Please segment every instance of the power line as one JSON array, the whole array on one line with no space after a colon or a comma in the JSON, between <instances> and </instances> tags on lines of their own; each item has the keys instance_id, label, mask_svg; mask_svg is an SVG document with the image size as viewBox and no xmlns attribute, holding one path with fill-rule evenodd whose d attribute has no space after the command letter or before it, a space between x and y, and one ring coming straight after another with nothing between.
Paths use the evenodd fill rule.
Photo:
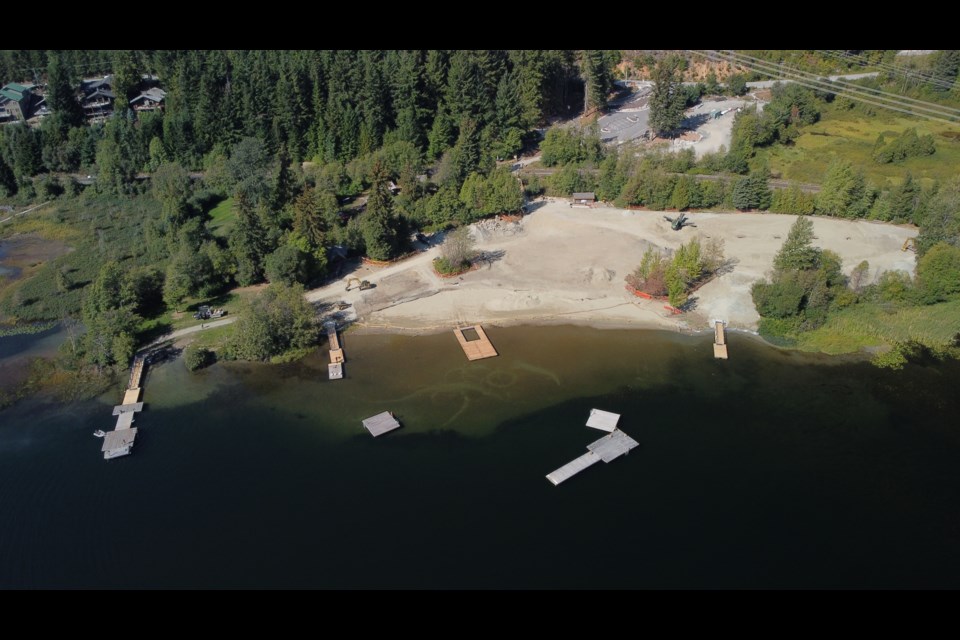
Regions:
<instances>
[{"instance_id":1,"label":"power line","mask_svg":"<svg viewBox=\"0 0 960 640\"><path fill-rule=\"evenodd\" d=\"M883 100L888 100L900 105L928 111L937 115L942 115L953 118L955 114L960 114L960 109L916 99L876 88L857 85L842 79L829 80L832 85L838 85L854 93L862 94L866 92L873 92L872 97ZM822 83L828 81L813 74L791 69L790 71L797 75L802 75L813 81ZM745 54L733 54L755 61L760 64L766 64L768 68L774 64ZM916 105L905 104L912 102Z\"/></svg>"},{"instance_id":2,"label":"power line","mask_svg":"<svg viewBox=\"0 0 960 640\"><path fill-rule=\"evenodd\" d=\"M900 75L908 79L912 76L924 82L938 86L948 90L952 89L954 83L943 79L933 74L924 73L917 70L882 62L871 62L865 56L837 50L829 50L823 52L837 59L853 59L863 66L869 65L877 67L886 72L895 75Z\"/></svg>"},{"instance_id":3,"label":"power line","mask_svg":"<svg viewBox=\"0 0 960 640\"><path fill-rule=\"evenodd\" d=\"M709 59L721 59L743 67L750 71L774 78L783 78L805 87L828 93L921 118L951 124L957 123L958 115L946 113L943 107L925 102L927 106L911 105L901 101L899 95L897 100L867 93L861 89L847 88L794 70L730 51L711 51L692 51Z\"/></svg>"}]
</instances>

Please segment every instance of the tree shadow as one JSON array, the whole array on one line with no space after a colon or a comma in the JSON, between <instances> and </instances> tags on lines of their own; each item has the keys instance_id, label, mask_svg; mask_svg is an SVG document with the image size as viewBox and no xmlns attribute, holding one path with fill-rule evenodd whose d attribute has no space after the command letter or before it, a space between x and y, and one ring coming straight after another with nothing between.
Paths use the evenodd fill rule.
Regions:
<instances>
[{"instance_id":1,"label":"tree shadow","mask_svg":"<svg viewBox=\"0 0 960 640\"><path fill-rule=\"evenodd\" d=\"M732 257L724 259L716 270L714 274L718 277L734 271L735 267L740 262L739 258Z\"/></svg>"},{"instance_id":2,"label":"tree shadow","mask_svg":"<svg viewBox=\"0 0 960 640\"><path fill-rule=\"evenodd\" d=\"M500 249L496 250L480 252L474 259L473 262L481 265L485 264L489 270L494 263L502 259L505 255L507 251Z\"/></svg>"},{"instance_id":3,"label":"tree shadow","mask_svg":"<svg viewBox=\"0 0 960 640\"><path fill-rule=\"evenodd\" d=\"M691 296L678 308L684 312L688 312L696 310L698 305L698 300L699 300L697 296Z\"/></svg>"},{"instance_id":4,"label":"tree shadow","mask_svg":"<svg viewBox=\"0 0 960 640\"><path fill-rule=\"evenodd\" d=\"M682 122L681 126L690 129L695 129L703 125L711 119L711 116L707 113L700 113L686 117Z\"/></svg>"},{"instance_id":5,"label":"tree shadow","mask_svg":"<svg viewBox=\"0 0 960 640\"><path fill-rule=\"evenodd\" d=\"M171 323L167 322L162 322L146 330L142 331L137 334L137 338L140 343L149 343L163 335L164 335L173 331L173 327Z\"/></svg>"},{"instance_id":6,"label":"tree shadow","mask_svg":"<svg viewBox=\"0 0 960 640\"><path fill-rule=\"evenodd\" d=\"M524 213L528 214L533 212L541 208L547 204L547 200L538 200L527 203L523 207Z\"/></svg>"}]
</instances>

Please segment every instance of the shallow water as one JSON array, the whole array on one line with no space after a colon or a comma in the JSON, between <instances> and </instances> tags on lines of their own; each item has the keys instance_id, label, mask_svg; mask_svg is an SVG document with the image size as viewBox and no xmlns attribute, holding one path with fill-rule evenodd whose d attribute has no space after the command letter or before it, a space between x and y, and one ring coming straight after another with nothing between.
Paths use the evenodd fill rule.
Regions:
<instances>
[{"instance_id":1,"label":"shallow water","mask_svg":"<svg viewBox=\"0 0 960 640\"><path fill-rule=\"evenodd\" d=\"M487 328L500 357L471 363L465 360L452 333L421 337L346 334L346 381L327 381L325 348L299 363L277 366L222 364L191 376L178 360L149 369L134 455L104 462L92 430L111 426L110 406L120 400L119 390L97 401L62 407L27 401L0 413L0 586L129 587L957 587L960 570L958 499L960 495L960 430L956 429L958 362L909 367L903 372L879 371L864 363L779 351L746 336L730 335L730 361L714 361L710 337L566 327ZM604 434L583 426L591 407L622 413L620 427L641 443L629 456L590 468L557 488L543 478ZM405 427L375 440L363 431L359 420L384 410L393 410Z\"/></svg>"}]
</instances>

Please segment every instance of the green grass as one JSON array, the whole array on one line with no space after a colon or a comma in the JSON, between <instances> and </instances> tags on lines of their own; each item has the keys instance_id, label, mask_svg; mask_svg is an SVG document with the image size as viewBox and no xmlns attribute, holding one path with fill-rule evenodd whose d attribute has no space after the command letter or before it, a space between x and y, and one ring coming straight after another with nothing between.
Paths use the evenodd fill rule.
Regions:
<instances>
[{"instance_id":1,"label":"green grass","mask_svg":"<svg viewBox=\"0 0 960 640\"><path fill-rule=\"evenodd\" d=\"M766 159L772 172L784 178L801 182L821 183L828 166L837 157L843 158L863 169L869 181L878 186L885 187L900 182L907 170L928 186L935 180L949 180L956 176L960 161L960 125L952 125L900 116L881 110L872 117L857 112L826 109L820 122L803 129L803 133L792 146L777 145L758 151L758 157ZM873 145L882 132L888 141L908 128L916 128L919 135L933 134L937 151L931 156L912 158L897 164L878 164L872 158Z\"/></svg>"},{"instance_id":2,"label":"green grass","mask_svg":"<svg viewBox=\"0 0 960 640\"><path fill-rule=\"evenodd\" d=\"M193 318L193 314L199 306L206 305L216 308L223 308L228 312L226 317L238 315L246 301L257 294L253 291L245 291L241 292L231 291L223 294L206 298L191 297L186 300L181 307L181 312L177 313L169 309L157 316L145 319L138 328L138 335L141 342L147 342L168 332L197 325L215 320L199 320Z\"/></svg>"},{"instance_id":3,"label":"green grass","mask_svg":"<svg viewBox=\"0 0 960 640\"><path fill-rule=\"evenodd\" d=\"M838 354L855 352L867 347L874 347L912 340L932 348L948 344L960 331L960 299L934 305L889 309L880 303L861 303L833 314L824 326L800 336L797 345L801 350Z\"/></svg>"},{"instance_id":4,"label":"green grass","mask_svg":"<svg viewBox=\"0 0 960 640\"><path fill-rule=\"evenodd\" d=\"M191 345L198 347L204 347L213 351L216 351L224 345L235 329L235 323L202 331L191 335Z\"/></svg>"},{"instance_id":5,"label":"green grass","mask_svg":"<svg viewBox=\"0 0 960 640\"><path fill-rule=\"evenodd\" d=\"M207 227L213 236L220 237L224 237L228 236L235 223L236 215L233 206L233 198L227 198L218 203L208 214L210 218L207 223Z\"/></svg>"}]
</instances>

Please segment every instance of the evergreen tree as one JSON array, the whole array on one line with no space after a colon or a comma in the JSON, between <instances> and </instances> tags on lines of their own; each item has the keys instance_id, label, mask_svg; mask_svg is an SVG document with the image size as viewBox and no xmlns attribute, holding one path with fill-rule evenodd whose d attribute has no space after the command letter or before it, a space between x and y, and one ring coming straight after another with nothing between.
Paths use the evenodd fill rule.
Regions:
<instances>
[{"instance_id":1,"label":"evergreen tree","mask_svg":"<svg viewBox=\"0 0 960 640\"><path fill-rule=\"evenodd\" d=\"M817 200L817 212L822 214L850 218L864 217L872 205L874 194L867 186L862 171L855 170L849 161L838 159L831 164L827 171L822 188Z\"/></svg>"},{"instance_id":2,"label":"evergreen tree","mask_svg":"<svg viewBox=\"0 0 960 640\"><path fill-rule=\"evenodd\" d=\"M242 286L246 286L263 280L263 258L267 251L267 242L266 233L249 197L244 191L240 191L235 197L234 208L236 212L236 222L229 238L229 244L237 262L237 282Z\"/></svg>"},{"instance_id":3,"label":"evergreen tree","mask_svg":"<svg viewBox=\"0 0 960 640\"><path fill-rule=\"evenodd\" d=\"M55 53L50 55L47 71L47 81L48 87L47 102L53 112L59 114L69 126L79 126L83 121L83 112L74 95L74 80L68 70L67 66L63 64L60 54Z\"/></svg>"},{"instance_id":4,"label":"evergreen tree","mask_svg":"<svg viewBox=\"0 0 960 640\"><path fill-rule=\"evenodd\" d=\"M960 50L941 50L934 56L934 60L932 72L935 77L943 82L952 86L956 79L960 70ZM932 86L935 91L946 92L951 89L939 83Z\"/></svg>"},{"instance_id":5,"label":"evergreen tree","mask_svg":"<svg viewBox=\"0 0 960 640\"><path fill-rule=\"evenodd\" d=\"M373 169L373 181L362 222L363 236L366 248L366 252L369 257L376 260L387 260L393 256L397 248L397 237L396 222L392 214L392 197L387 186L388 178L381 163L377 162Z\"/></svg>"},{"instance_id":6,"label":"evergreen tree","mask_svg":"<svg viewBox=\"0 0 960 640\"><path fill-rule=\"evenodd\" d=\"M585 97L584 112L593 109L604 109L607 104L607 97L612 87L612 77L607 67L606 58L603 51L595 50L583 50L581 57L581 71L585 86Z\"/></svg>"},{"instance_id":7,"label":"evergreen tree","mask_svg":"<svg viewBox=\"0 0 960 640\"><path fill-rule=\"evenodd\" d=\"M680 79L679 60L676 56L671 55L659 60L653 72L654 89L650 101L650 111L649 120L650 126L656 134L661 136L671 134L678 129L682 121L686 100Z\"/></svg>"},{"instance_id":8,"label":"evergreen tree","mask_svg":"<svg viewBox=\"0 0 960 640\"><path fill-rule=\"evenodd\" d=\"M803 270L815 268L819 257L819 249L812 246L812 242L814 233L812 220L805 216L799 216L791 228L781 248L774 258L774 267L777 271L794 270Z\"/></svg>"},{"instance_id":9,"label":"evergreen tree","mask_svg":"<svg viewBox=\"0 0 960 640\"><path fill-rule=\"evenodd\" d=\"M291 170L291 162L290 157L285 146L281 146L277 154L276 162L276 166L271 187L271 206L274 211L279 211L291 201L294 195L295 187L295 179Z\"/></svg>"}]
</instances>

